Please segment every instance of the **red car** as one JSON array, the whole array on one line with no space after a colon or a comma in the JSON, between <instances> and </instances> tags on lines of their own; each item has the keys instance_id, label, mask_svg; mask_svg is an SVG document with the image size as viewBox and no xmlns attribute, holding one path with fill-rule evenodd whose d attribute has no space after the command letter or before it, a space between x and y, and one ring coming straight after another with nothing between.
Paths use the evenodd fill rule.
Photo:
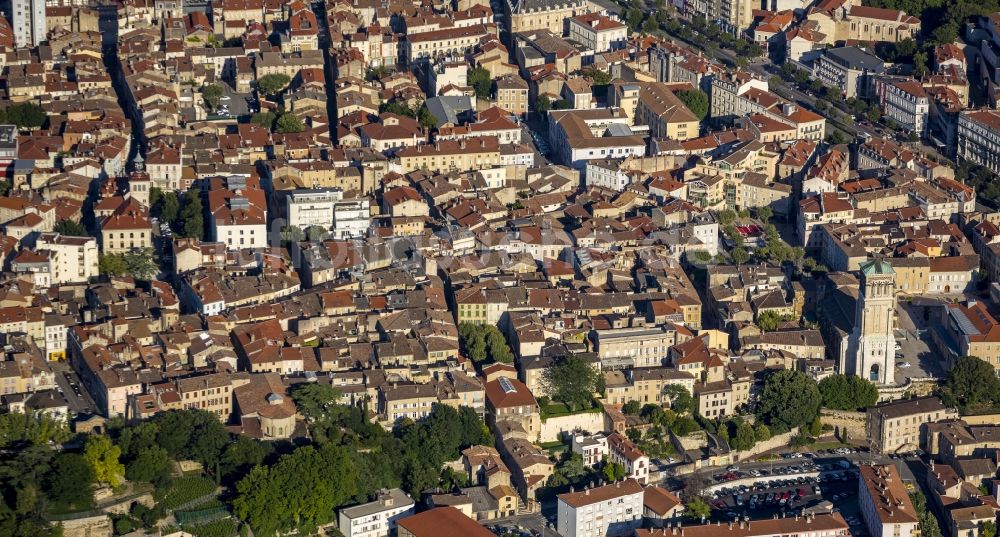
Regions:
<instances>
[{"instance_id":1,"label":"red car","mask_svg":"<svg viewBox=\"0 0 1000 537\"><path fill-rule=\"evenodd\" d=\"M804 497L806 495L806 491L803 489L799 489L797 495L800 498Z\"/></svg>"}]
</instances>

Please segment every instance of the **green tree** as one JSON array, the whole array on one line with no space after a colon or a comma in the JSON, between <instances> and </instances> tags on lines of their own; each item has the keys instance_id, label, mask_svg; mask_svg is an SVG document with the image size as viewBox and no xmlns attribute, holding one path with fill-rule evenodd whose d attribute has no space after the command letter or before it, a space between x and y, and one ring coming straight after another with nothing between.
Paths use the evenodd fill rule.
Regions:
<instances>
[{"instance_id":1,"label":"green tree","mask_svg":"<svg viewBox=\"0 0 1000 537\"><path fill-rule=\"evenodd\" d=\"M819 416L815 417L810 425L809 432L812 437L817 437L821 435L822 431L822 424L821 420Z\"/></svg>"},{"instance_id":2,"label":"green tree","mask_svg":"<svg viewBox=\"0 0 1000 537\"><path fill-rule=\"evenodd\" d=\"M771 439L771 434L770 430L764 423L758 423L754 428L754 434L756 442L761 442Z\"/></svg>"},{"instance_id":3,"label":"green tree","mask_svg":"<svg viewBox=\"0 0 1000 537\"><path fill-rule=\"evenodd\" d=\"M634 400L630 400L624 404L621 411L627 415L638 415L640 412L642 407L640 402Z\"/></svg>"},{"instance_id":4,"label":"green tree","mask_svg":"<svg viewBox=\"0 0 1000 537\"><path fill-rule=\"evenodd\" d=\"M624 479L627 474L626 468L622 465L614 462L605 462L605 463L602 469L602 474L607 482L616 482Z\"/></svg>"},{"instance_id":5,"label":"green tree","mask_svg":"<svg viewBox=\"0 0 1000 537\"><path fill-rule=\"evenodd\" d=\"M204 221L202 201L199 192L194 189L185 192L183 198L176 228L181 236L189 238L202 238L204 235Z\"/></svg>"},{"instance_id":6,"label":"green tree","mask_svg":"<svg viewBox=\"0 0 1000 537\"><path fill-rule=\"evenodd\" d=\"M926 52L920 51L913 54L914 76L919 79L923 79L928 73L928 68L927 64L928 60L928 56Z\"/></svg>"},{"instance_id":7,"label":"green tree","mask_svg":"<svg viewBox=\"0 0 1000 537\"><path fill-rule=\"evenodd\" d=\"M84 456L87 462L91 466L95 479L99 483L107 484L113 488L118 488L121 484L126 469L120 461L121 449L112 443L109 437L102 435L92 435L87 437L84 450Z\"/></svg>"},{"instance_id":8,"label":"green tree","mask_svg":"<svg viewBox=\"0 0 1000 537\"><path fill-rule=\"evenodd\" d=\"M99 257L99 270L101 274L112 276L121 276L127 274L127 268L123 256L116 254L101 254Z\"/></svg>"},{"instance_id":9,"label":"green tree","mask_svg":"<svg viewBox=\"0 0 1000 537\"><path fill-rule=\"evenodd\" d=\"M0 123L9 124L13 124L22 129L34 129L42 127L47 120L47 113L39 106L32 103L21 103L19 104L13 104L0 112Z\"/></svg>"},{"instance_id":10,"label":"green tree","mask_svg":"<svg viewBox=\"0 0 1000 537\"><path fill-rule=\"evenodd\" d=\"M744 421L738 425L730 443L732 448L738 451L744 451L752 448L756 441L755 432L753 426Z\"/></svg>"},{"instance_id":11,"label":"green tree","mask_svg":"<svg viewBox=\"0 0 1000 537\"><path fill-rule=\"evenodd\" d=\"M154 259L152 250L149 247L121 254L126 267L126 273L142 280L148 280L157 274L159 269Z\"/></svg>"},{"instance_id":12,"label":"green tree","mask_svg":"<svg viewBox=\"0 0 1000 537\"><path fill-rule=\"evenodd\" d=\"M989 520L981 524L980 531L980 537L996 537L997 531L996 522L993 520Z\"/></svg>"},{"instance_id":13,"label":"green tree","mask_svg":"<svg viewBox=\"0 0 1000 537\"><path fill-rule=\"evenodd\" d=\"M78 222L72 220L64 219L58 222L53 229L56 232L68 236L85 237L89 236L84 226Z\"/></svg>"},{"instance_id":14,"label":"green tree","mask_svg":"<svg viewBox=\"0 0 1000 537\"><path fill-rule=\"evenodd\" d=\"M690 392L683 386L679 384L668 384L663 388L662 393L670 402L670 407L676 414L685 414L694 412L695 408L695 402Z\"/></svg>"},{"instance_id":15,"label":"green tree","mask_svg":"<svg viewBox=\"0 0 1000 537\"><path fill-rule=\"evenodd\" d=\"M464 322L459 324L459 340L460 346L467 357L478 363L484 361L487 356L487 347L483 331L480 326L472 323Z\"/></svg>"},{"instance_id":16,"label":"green tree","mask_svg":"<svg viewBox=\"0 0 1000 537\"><path fill-rule=\"evenodd\" d=\"M305 232L301 229L295 226L286 226L281 229L280 234L281 237L284 242L301 242L305 240Z\"/></svg>"},{"instance_id":17,"label":"green tree","mask_svg":"<svg viewBox=\"0 0 1000 537\"><path fill-rule=\"evenodd\" d=\"M685 505L685 515L689 520L697 521L708 518L711 513L711 508L704 500L696 496Z\"/></svg>"},{"instance_id":18,"label":"green tree","mask_svg":"<svg viewBox=\"0 0 1000 537\"><path fill-rule=\"evenodd\" d=\"M632 32L636 32L639 30L644 18L643 12L637 8L631 8L626 11L626 23Z\"/></svg>"},{"instance_id":19,"label":"green tree","mask_svg":"<svg viewBox=\"0 0 1000 537\"><path fill-rule=\"evenodd\" d=\"M642 31L647 34L652 34L658 30L659 26L656 19L653 17L647 17L642 24Z\"/></svg>"},{"instance_id":20,"label":"green tree","mask_svg":"<svg viewBox=\"0 0 1000 537\"><path fill-rule=\"evenodd\" d=\"M326 417L328 411L337 404L340 397L340 392L328 384L313 383L305 383L294 386L290 394L298 409L307 419L314 420Z\"/></svg>"},{"instance_id":21,"label":"green tree","mask_svg":"<svg viewBox=\"0 0 1000 537\"><path fill-rule=\"evenodd\" d=\"M816 382L810 377L804 373L792 370L782 370L771 373L765 380L758 407L758 417L766 424L772 427L776 425L785 429L785 430L809 424L818 414L821 398Z\"/></svg>"},{"instance_id":22,"label":"green tree","mask_svg":"<svg viewBox=\"0 0 1000 537\"><path fill-rule=\"evenodd\" d=\"M485 334L485 339L490 359L494 362L508 363L513 363L513 355L504 336L497 327L489 325L483 326Z\"/></svg>"},{"instance_id":23,"label":"green tree","mask_svg":"<svg viewBox=\"0 0 1000 537\"><path fill-rule=\"evenodd\" d=\"M273 112L267 111L263 111L252 114L250 122L257 124L269 130L273 128L275 122L278 117Z\"/></svg>"},{"instance_id":24,"label":"green tree","mask_svg":"<svg viewBox=\"0 0 1000 537\"><path fill-rule=\"evenodd\" d=\"M224 95L223 88L217 84L209 84L201 87L201 93L204 100L211 110L215 110L217 108L220 98Z\"/></svg>"},{"instance_id":25,"label":"green tree","mask_svg":"<svg viewBox=\"0 0 1000 537\"><path fill-rule=\"evenodd\" d=\"M259 92L266 96L272 96L278 93L288 86L291 80L287 75L281 74L269 74L257 79L257 87Z\"/></svg>"},{"instance_id":26,"label":"green tree","mask_svg":"<svg viewBox=\"0 0 1000 537\"><path fill-rule=\"evenodd\" d=\"M959 358L951 370L942 390L946 400L953 401L964 407L972 407L990 403L1000 398L1000 382L997 378L992 366L986 362L974 356L965 356Z\"/></svg>"},{"instance_id":27,"label":"green tree","mask_svg":"<svg viewBox=\"0 0 1000 537\"><path fill-rule=\"evenodd\" d=\"M275 126L276 133L298 133L305 130L305 126L300 118L291 112L285 112L278 117Z\"/></svg>"},{"instance_id":28,"label":"green tree","mask_svg":"<svg viewBox=\"0 0 1000 537\"><path fill-rule=\"evenodd\" d=\"M769 332L776 331L781 320L781 316L772 310L766 310L758 315L756 322L759 327L762 331Z\"/></svg>"},{"instance_id":29,"label":"green tree","mask_svg":"<svg viewBox=\"0 0 1000 537\"><path fill-rule=\"evenodd\" d=\"M604 87L610 84L611 80L611 74L596 67L590 67L581 71L582 75L590 79L592 87Z\"/></svg>"},{"instance_id":30,"label":"green tree","mask_svg":"<svg viewBox=\"0 0 1000 537\"><path fill-rule=\"evenodd\" d=\"M421 106L418 113L418 120L421 126L426 129L430 130L436 127L438 122L438 118L428 110L426 106Z\"/></svg>"},{"instance_id":31,"label":"green tree","mask_svg":"<svg viewBox=\"0 0 1000 537\"><path fill-rule=\"evenodd\" d=\"M469 85L473 88L478 99L488 100L491 95L492 79L490 71L481 67L475 67L468 70L467 80Z\"/></svg>"},{"instance_id":32,"label":"green tree","mask_svg":"<svg viewBox=\"0 0 1000 537\"><path fill-rule=\"evenodd\" d=\"M131 481L152 482L164 476L168 469L169 460L169 456L165 450L158 446L151 446L140 449L135 459L125 465L125 477Z\"/></svg>"},{"instance_id":33,"label":"green tree","mask_svg":"<svg viewBox=\"0 0 1000 537\"><path fill-rule=\"evenodd\" d=\"M316 225L308 227L305 231L306 239L312 242L321 241L327 240L330 236L330 232L325 228L321 226L314 226Z\"/></svg>"},{"instance_id":34,"label":"green tree","mask_svg":"<svg viewBox=\"0 0 1000 537\"><path fill-rule=\"evenodd\" d=\"M697 117L699 121L703 120L707 117L709 110L709 100L708 96L705 92L697 89L687 90L678 92L677 96L693 114Z\"/></svg>"},{"instance_id":35,"label":"green tree","mask_svg":"<svg viewBox=\"0 0 1000 537\"><path fill-rule=\"evenodd\" d=\"M756 207L756 217L765 223L767 223L770 221L773 216L773 209L768 206Z\"/></svg>"},{"instance_id":36,"label":"green tree","mask_svg":"<svg viewBox=\"0 0 1000 537\"><path fill-rule=\"evenodd\" d=\"M840 374L836 374L824 378L819 382L818 387L821 393L824 407L839 410L857 410L867 408L878 402L878 391L874 384L863 378L855 375L847 376Z\"/></svg>"},{"instance_id":37,"label":"green tree","mask_svg":"<svg viewBox=\"0 0 1000 537\"><path fill-rule=\"evenodd\" d=\"M563 402L570 410L575 410L589 403L595 391L598 373L591 365L577 355L569 355L544 371L542 379L553 399Z\"/></svg>"},{"instance_id":38,"label":"green tree","mask_svg":"<svg viewBox=\"0 0 1000 537\"><path fill-rule=\"evenodd\" d=\"M536 110L540 113L547 113L552 108L552 104L550 98L546 95L541 95L535 100Z\"/></svg>"},{"instance_id":39,"label":"green tree","mask_svg":"<svg viewBox=\"0 0 1000 537\"><path fill-rule=\"evenodd\" d=\"M88 509L93 503L92 487L95 477L92 467L82 455L65 451L55 457L53 466L45 479L45 489L47 497L56 504L65 509Z\"/></svg>"},{"instance_id":40,"label":"green tree","mask_svg":"<svg viewBox=\"0 0 1000 537\"><path fill-rule=\"evenodd\" d=\"M153 190L151 191L150 202L152 215L156 217L163 223L172 224L177 218L180 208L180 201L175 191L160 192L159 189L152 189L158 193L154 202Z\"/></svg>"},{"instance_id":41,"label":"green tree","mask_svg":"<svg viewBox=\"0 0 1000 537\"><path fill-rule=\"evenodd\" d=\"M738 265L741 265L745 263L749 260L750 256L746 249L741 246L739 246L730 251L730 257L733 262Z\"/></svg>"},{"instance_id":42,"label":"green tree","mask_svg":"<svg viewBox=\"0 0 1000 537\"><path fill-rule=\"evenodd\" d=\"M416 119L416 113L402 102L396 101L391 101L382 104L380 107L380 113L393 113L399 115Z\"/></svg>"}]
</instances>

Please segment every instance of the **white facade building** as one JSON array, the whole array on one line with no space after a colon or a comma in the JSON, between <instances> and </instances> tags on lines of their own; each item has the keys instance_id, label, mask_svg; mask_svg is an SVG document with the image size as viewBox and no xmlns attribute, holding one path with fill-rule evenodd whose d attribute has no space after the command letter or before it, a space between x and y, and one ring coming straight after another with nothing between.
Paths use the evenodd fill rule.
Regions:
<instances>
[{"instance_id":1,"label":"white facade building","mask_svg":"<svg viewBox=\"0 0 1000 537\"><path fill-rule=\"evenodd\" d=\"M60 284L78 282L85 282L92 277L96 277L99 273L98 263L99 259L97 240L93 237L73 237L61 235L57 233L42 233L36 241L36 250L46 250L51 252L49 259L49 270L52 284Z\"/></svg>"},{"instance_id":2,"label":"white facade building","mask_svg":"<svg viewBox=\"0 0 1000 537\"><path fill-rule=\"evenodd\" d=\"M19 48L37 46L46 40L47 27L46 12L46 0L11 0L11 9L10 18L14 33L15 45Z\"/></svg>"},{"instance_id":3,"label":"white facade building","mask_svg":"<svg viewBox=\"0 0 1000 537\"><path fill-rule=\"evenodd\" d=\"M860 511L869 533L873 537L912 537L918 530L918 516L911 502L906 488L895 466L890 464L881 466L861 466L858 495L858 502Z\"/></svg>"},{"instance_id":4,"label":"white facade building","mask_svg":"<svg viewBox=\"0 0 1000 537\"><path fill-rule=\"evenodd\" d=\"M370 200L366 198L344 199L342 190L337 189L318 189L314 190L298 190L286 194L286 212L289 226L294 226L304 230L313 226L319 226L331 231L331 237L337 239L358 238L366 236L370 225Z\"/></svg>"},{"instance_id":5,"label":"white facade building","mask_svg":"<svg viewBox=\"0 0 1000 537\"><path fill-rule=\"evenodd\" d=\"M606 436L599 433L592 436L579 435L575 435L572 440L572 451L581 455L584 464L593 467L602 461L604 457L608 455L608 444Z\"/></svg>"},{"instance_id":6,"label":"white facade building","mask_svg":"<svg viewBox=\"0 0 1000 537\"><path fill-rule=\"evenodd\" d=\"M380 493L375 501L341 509L338 514L338 524L340 532L346 537L383 537L395 532L397 520L414 514L414 502L406 493L399 489L392 489Z\"/></svg>"},{"instance_id":7,"label":"white facade building","mask_svg":"<svg viewBox=\"0 0 1000 537\"><path fill-rule=\"evenodd\" d=\"M560 535L579 537L618 537L631 536L643 521L643 487L635 479L627 479L616 483L590 489L558 495L557 516L557 530Z\"/></svg>"},{"instance_id":8,"label":"white facade building","mask_svg":"<svg viewBox=\"0 0 1000 537\"><path fill-rule=\"evenodd\" d=\"M917 80L909 80L885 85L884 101L885 115L890 118L903 128L923 136L926 130L930 107L930 102L926 92Z\"/></svg>"},{"instance_id":9,"label":"white facade building","mask_svg":"<svg viewBox=\"0 0 1000 537\"><path fill-rule=\"evenodd\" d=\"M598 53L624 47L628 36L628 30L626 25L617 20L598 13L591 13L569 18L569 39L576 42Z\"/></svg>"}]
</instances>

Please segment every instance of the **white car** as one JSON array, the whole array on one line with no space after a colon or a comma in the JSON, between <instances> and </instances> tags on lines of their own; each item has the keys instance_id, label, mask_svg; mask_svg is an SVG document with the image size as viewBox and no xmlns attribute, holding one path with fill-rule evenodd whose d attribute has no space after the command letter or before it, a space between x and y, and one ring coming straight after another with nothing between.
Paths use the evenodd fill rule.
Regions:
<instances>
[{"instance_id":1,"label":"white car","mask_svg":"<svg viewBox=\"0 0 1000 537\"><path fill-rule=\"evenodd\" d=\"M222 101L227 101L231 100L231 97L227 95L224 95L220 97L221 102Z\"/></svg>"}]
</instances>

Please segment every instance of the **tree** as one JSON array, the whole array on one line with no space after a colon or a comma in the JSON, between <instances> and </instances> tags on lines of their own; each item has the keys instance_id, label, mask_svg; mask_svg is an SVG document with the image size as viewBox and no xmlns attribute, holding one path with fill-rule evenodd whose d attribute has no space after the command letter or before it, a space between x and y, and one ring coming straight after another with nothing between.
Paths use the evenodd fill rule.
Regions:
<instances>
[{"instance_id":1,"label":"tree","mask_svg":"<svg viewBox=\"0 0 1000 537\"><path fill-rule=\"evenodd\" d=\"M132 251L122 254L128 274L132 275L139 279L148 280L155 275L160 270L154 259L152 250L149 248L145 248Z\"/></svg>"},{"instance_id":2,"label":"tree","mask_svg":"<svg viewBox=\"0 0 1000 537\"><path fill-rule=\"evenodd\" d=\"M552 107L550 98L546 95L540 95L536 100L536 108L537 112L542 113L547 113Z\"/></svg>"},{"instance_id":3,"label":"tree","mask_svg":"<svg viewBox=\"0 0 1000 537\"><path fill-rule=\"evenodd\" d=\"M251 116L250 122L257 124L269 130L272 129L277 117L273 112L267 111L262 111L256 113Z\"/></svg>"},{"instance_id":4,"label":"tree","mask_svg":"<svg viewBox=\"0 0 1000 537\"><path fill-rule=\"evenodd\" d=\"M822 431L822 423L820 417L816 416L810 425L809 434L813 437L817 437L821 435Z\"/></svg>"},{"instance_id":5,"label":"tree","mask_svg":"<svg viewBox=\"0 0 1000 537\"><path fill-rule=\"evenodd\" d=\"M591 365L578 356L570 354L543 372L542 380L552 398L562 402L573 411L589 403L595 390L598 373Z\"/></svg>"},{"instance_id":6,"label":"tree","mask_svg":"<svg viewBox=\"0 0 1000 537\"><path fill-rule=\"evenodd\" d=\"M507 363L513 363L513 355L504 336L496 326L489 325L485 325L485 339L490 359L494 362Z\"/></svg>"},{"instance_id":7,"label":"tree","mask_svg":"<svg viewBox=\"0 0 1000 537\"><path fill-rule=\"evenodd\" d=\"M730 252L730 257L733 262L738 265L741 265L745 263L749 260L750 256L746 249L739 245Z\"/></svg>"},{"instance_id":8,"label":"tree","mask_svg":"<svg viewBox=\"0 0 1000 537\"><path fill-rule=\"evenodd\" d=\"M39 106L32 103L21 103L12 105L0 112L0 123L9 124L13 124L22 129L35 129L43 126L47 119L47 113Z\"/></svg>"},{"instance_id":9,"label":"tree","mask_svg":"<svg viewBox=\"0 0 1000 537\"><path fill-rule=\"evenodd\" d=\"M878 391L874 384L863 378L855 375L847 376L840 374L836 374L823 378L818 385L822 398L824 407L837 410L858 410L872 406L878 401Z\"/></svg>"},{"instance_id":10,"label":"tree","mask_svg":"<svg viewBox=\"0 0 1000 537\"><path fill-rule=\"evenodd\" d=\"M736 431L730 442L732 448L738 451L744 451L752 448L756 441L755 432L753 426L743 420L736 428Z\"/></svg>"},{"instance_id":11,"label":"tree","mask_svg":"<svg viewBox=\"0 0 1000 537\"><path fill-rule=\"evenodd\" d=\"M769 206L764 206L756 208L756 214L757 218L766 223L770 221L773 216L773 209Z\"/></svg>"},{"instance_id":12,"label":"tree","mask_svg":"<svg viewBox=\"0 0 1000 537\"><path fill-rule=\"evenodd\" d=\"M705 92L697 89L687 90L678 92L677 96L694 115L701 121L707 117L709 110L709 100L708 96Z\"/></svg>"},{"instance_id":13,"label":"tree","mask_svg":"<svg viewBox=\"0 0 1000 537\"><path fill-rule=\"evenodd\" d=\"M64 219L58 222L53 229L57 233L68 236L85 237L89 236L84 226L78 222L72 220Z\"/></svg>"},{"instance_id":14,"label":"tree","mask_svg":"<svg viewBox=\"0 0 1000 537\"><path fill-rule=\"evenodd\" d=\"M201 87L201 93L203 98L208 105L210 109L214 110L217 108L220 98L224 95L223 88L217 84L209 84Z\"/></svg>"},{"instance_id":15,"label":"tree","mask_svg":"<svg viewBox=\"0 0 1000 537\"><path fill-rule=\"evenodd\" d=\"M99 273L110 276L121 276L127 273L127 268L125 264L123 256L116 254L101 254L99 257Z\"/></svg>"},{"instance_id":16,"label":"tree","mask_svg":"<svg viewBox=\"0 0 1000 537\"><path fill-rule=\"evenodd\" d=\"M112 444L111 440L105 435L90 435L85 442L84 455L87 463L91 466L95 479L98 483L103 483L115 488L119 487L125 473L125 467L119 460L122 451L119 446Z\"/></svg>"},{"instance_id":17,"label":"tree","mask_svg":"<svg viewBox=\"0 0 1000 537\"><path fill-rule=\"evenodd\" d=\"M301 229L295 226L286 226L281 229L280 234L282 241L287 242L301 242L305 240L305 232Z\"/></svg>"},{"instance_id":18,"label":"tree","mask_svg":"<svg viewBox=\"0 0 1000 537\"><path fill-rule=\"evenodd\" d=\"M558 110L565 110L573 108L573 103L569 100L564 98L558 100L553 103L553 109Z\"/></svg>"},{"instance_id":19,"label":"tree","mask_svg":"<svg viewBox=\"0 0 1000 537\"><path fill-rule=\"evenodd\" d=\"M622 408L622 412L628 415L638 415L641 410L641 403L634 400L632 400L625 403Z\"/></svg>"},{"instance_id":20,"label":"tree","mask_svg":"<svg viewBox=\"0 0 1000 537\"><path fill-rule=\"evenodd\" d=\"M325 417L328 410L337 404L341 394L338 390L327 384L313 383L298 384L291 390L291 396L296 405L296 408L308 419L315 420Z\"/></svg>"},{"instance_id":21,"label":"tree","mask_svg":"<svg viewBox=\"0 0 1000 537\"><path fill-rule=\"evenodd\" d=\"M986 404L996 400L1000 395L1000 382L997 378L990 364L978 358L971 356L965 356L958 359L951 370L942 390L947 399L953 400L963 407L971 407Z\"/></svg>"},{"instance_id":22,"label":"tree","mask_svg":"<svg viewBox=\"0 0 1000 537\"><path fill-rule=\"evenodd\" d=\"M460 346L467 357L478 363L483 361L487 358L486 346L486 342L482 331L479 326L472 323L462 322L459 326L459 340Z\"/></svg>"},{"instance_id":23,"label":"tree","mask_svg":"<svg viewBox=\"0 0 1000 537\"><path fill-rule=\"evenodd\" d=\"M469 84L474 90L478 99L489 99L491 95L492 78L489 70L481 67L476 67L468 70L467 80Z\"/></svg>"},{"instance_id":24,"label":"tree","mask_svg":"<svg viewBox=\"0 0 1000 537\"><path fill-rule=\"evenodd\" d=\"M777 330L779 324L782 320L781 316L772 310L766 310L758 315L756 322L760 329L765 332L772 332Z\"/></svg>"},{"instance_id":25,"label":"tree","mask_svg":"<svg viewBox=\"0 0 1000 537\"><path fill-rule=\"evenodd\" d=\"M626 23L631 31L634 32L638 31L643 21L644 17L643 12L639 9L635 8L631 8L626 11Z\"/></svg>"},{"instance_id":26,"label":"tree","mask_svg":"<svg viewBox=\"0 0 1000 537\"><path fill-rule=\"evenodd\" d=\"M426 129L432 129L436 127L438 122L438 118L432 113L428 110L426 106L421 106L421 107L418 113L418 120L421 126Z\"/></svg>"},{"instance_id":27,"label":"tree","mask_svg":"<svg viewBox=\"0 0 1000 537\"><path fill-rule=\"evenodd\" d=\"M771 434L770 429L762 423L758 423L754 428L754 434L756 442L761 442L771 439Z\"/></svg>"},{"instance_id":28,"label":"tree","mask_svg":"<svg viewBox=\"0 0 1000 537\"><path fill-rule=\"evenodd\" d=\"M997 531L996 522L993 520L989 520L981 524L980 533L980 537L996 537Z\"/></svg>"},{"instance_id":29,"label":"tree","mask_svg":"<svg viewBox=\"0 0 1000 537\"><path fill-rule=\"evenodd\" d=\"M707 519L711 513L711 508L704 500L696 496L685 505L685 516L691 520L696 521Z\"/></svg>"},{"instance_id":30,"label":"tree","mask_svg":"<svg viewBox=\"0 0 1000 537\"><path fill-rule=\"evenodd\" d=\"M679 384L669 384L664 387L662 392L670 402L670 407L676 414L684 414L694 412L695 408L695 402L690 392L683 386Z\"/></svg>"},{"instance_id":31,"label":"tree","mask_svg":"<svg viewBox=\"0 0 1000 537\"><path fill-rule=\"evenodd\" d=\"M766 378L758 407L758 417L766 424L772 427L779 426L786 430L808 424L817 416L821 401L821 397L815 381L804 373L792 370L780 370L772 373Z\"/></svg>"},{"instance_id":32,"label":"tree","mask_svg":"<svg viewBox=\"0 0 1000 537\"><path fill-rule=\"evenodd\" d=\"M169 460L169 456L165 449L158 446L151 446L140 449L135 459L125 465L125 477L130 480L134 481L151 482L163 477L168 468Z\"/></svg>"},{"instance_id":33,"label":"tree","mask_svg":"<svg viewBox=\"0 0 1000 537\"><path fill-rule=\"evenodd\" d=\"M308 227L305 231L306 239L311 242L315 242L327 240L330 236L330 232L325 228L321 226L314 226L316 225Z\"/></svg>"},{"instance_id":34,"label":"tree","mask_svg":"<svg viewBox=\"0 0 1000 537\"><path fill-rule=\"evenodd\" d=\"M596 87L607 86L611 81L611 77L609 73L595 67L590 67L581 71L581 74L590 79L592 87Z\"/></svg>"},{"instance_id":35,"label":"tree","mask_svg":"<svg viewBox=\"0 0 1000 537\"><path fill-rule=\"evenodd\" d=\"M300 118L291 112L286 112L277 117L275 124L275 129L277 133L298 133L305 130L305 126Z\"/></svg>"},{"instance_id":36,"label":"tree","mask_svg":"<svg viewBox=\"0 0 1000 537\"><path fill-rule=\"evenodd\" d=\"M914 53L913 57L914 75L917 79L923 79L926 75L928 71L927 63L928 59L927 53L922 51Z\"/></svg>"},{"instance_id":37,"label":"tree","mask_svg":"<svg viewBox=\"0 0 1000 537\"><path fill-rule=\"evenodd\" d=\"M611 482L616 482L626 477L627 472L624 466L618 463L612 462L605 462L605 463L602 469L602 473L606 481Z\"/></svg>"},{"instance_id":38,"label":"tree","mask_svg":"<svg viewBox=\"0 0 1000 537\"><path fill-rule=\"evenodd\" d=\"M280 74L269 74L257 79L257 90L266 96L271 96L277 94L290 84L291 79L286 75L278 73Z\"/></svg>"},{"instance_id":39,"label":"tree","mask_svg":"<svg viewBox=\"0 0 1000 537\"><path fill-rule=\"evenodd\" d=\"M45 479L45 489L47 497L57 504L67 509L85 509L91 507L93 500L91 487L94 482L94 473L84 456L69 452L65 452L56 456L53 466Z\"/></svg>"},{"instance_id":40,"label":"tree","mask_svg":"<svg viewBox=\"0 0 1000 537\"><path fill-rule=\"evenodd\" d=\"M172 191L162 192L155 188L151 190L150 202L152 215L156 217L162 222L167 223L172 225L177 218L180 208L180 202L176 192ZM155 200L153 194L154 191L158 193Z\"/></svg>"},{"instance_id":41,"label":"tree","mask_svg":"<svg viewBox=\"0 0 1000 537\"><path fill-rule=\"evenodd\" d=\"M393 113L399 115L416 119L416 113L402 102L396 101L391 101L382 104L380 107L380 113Z\"/></svg>"},{"instance_id":42,"label":"tree","mask_svg":"<svg viewBox=\"0 0 1000 537\"><path fill-rule=\"evenodd\" d=\"M202 238L204 234L203 211L201 198L197 190L192 189L185 192L183 196L183 201L178 218L179 225L175 226L181 236L189 238Z\"/></svg>"},{"instance_id":43,"label":"tree","mask_svg":"<svg viewBox=\"0 0 1000 537\"><path fill-rule=\"evenodd\" d=\"M659 27L657 20L653 17L647 17L642 24L642 30L644 33L651 34L657 31Z\"/></svg>"}]
</instances>

